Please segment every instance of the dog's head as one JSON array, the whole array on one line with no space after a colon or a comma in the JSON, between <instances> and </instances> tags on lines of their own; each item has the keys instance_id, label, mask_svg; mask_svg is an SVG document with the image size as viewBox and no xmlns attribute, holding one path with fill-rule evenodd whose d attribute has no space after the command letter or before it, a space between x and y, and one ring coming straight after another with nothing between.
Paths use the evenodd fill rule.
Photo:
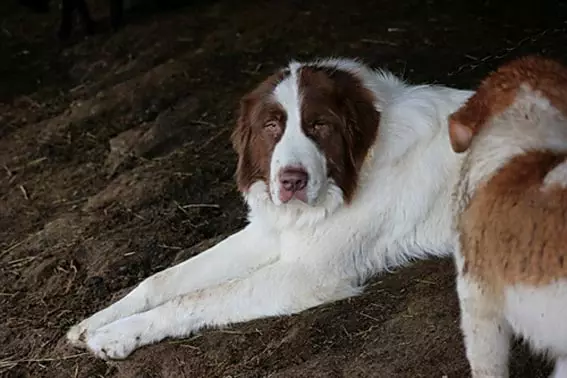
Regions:
<instances>
[{"instance_id":1,"label":"dog's head","mask_svg":"<svg viewBox=\"0 0 567 378\"><path fill-rule=\"evenodd\" d=\"M372 92L366 88L361 77L352 70L342 69L339 61L307 64L294 63L269 77L242 99L238 121L232 136L233 145L238 155L238 163L236 175L239 190L246 194L255 185L263 186L274 205L299 204L315 207L326 202L327 196L332 196L339 192L343 201L348 203L352 198L356 189L358 176L364 160L377 134L380 116L375 107L375 99Z\"/></svg>"}]
</instances>

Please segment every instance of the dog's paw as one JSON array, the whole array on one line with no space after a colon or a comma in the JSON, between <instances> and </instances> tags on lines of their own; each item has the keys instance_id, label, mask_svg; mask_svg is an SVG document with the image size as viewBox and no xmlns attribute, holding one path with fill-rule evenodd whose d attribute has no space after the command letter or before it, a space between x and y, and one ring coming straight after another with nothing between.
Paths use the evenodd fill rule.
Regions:
<instances>
[{"instance_id":1,"label":"dog's paw","mask_svg":"<svg viewBox=\"0 0 567 378\"><path fill-rule=\"evenodd\" d=\"M69 343L73 346L80 348L87 348L87 341L92 334L98 329L111 323L115 320L113 313L106 310L103 310L80 322L69 329L66 336Z\"/></svg>"},{"instance_id":2,"label":"dog's paw","mask_svg":"<svg viewBox=\"0 0 567 378\"><path fill-rule=\"evenodd\" d=\"M66 335L67 340L72 346L80 348L86 348L87 328L84 321L70 328Z\"/></svg>"},{"instance_id":3,"label":"dog's paw","mask_svg":"<svg viewBox=\"0 0 567 378\"><path fill-rule=\"evenodd\" d=\"M103 359L123 359L127 357L140 345L141 335L136 333L135 327L131 327L126 321L122 320L103 327L89 334L86 343L87 348L96 356Z\"/></svg>"}]
</instances>

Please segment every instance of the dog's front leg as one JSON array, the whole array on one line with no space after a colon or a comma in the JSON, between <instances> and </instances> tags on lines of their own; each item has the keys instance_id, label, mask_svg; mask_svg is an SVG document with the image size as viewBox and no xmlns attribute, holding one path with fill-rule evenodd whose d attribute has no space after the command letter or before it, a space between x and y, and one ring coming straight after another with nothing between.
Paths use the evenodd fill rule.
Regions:
<instances>
[{"instance_id":1,"label":"dog's front leg","mask_svg":"<svg viewBox=\"0 0 567 378\"><path fill-rule=\"evenodd\" d=\"M291 314L325 303L357 294L358 290L348 282L335 279L331 273L316 271L292 262L279 261L254 272L246 278L237 279L175 298L151 310L124 318L103 327L88 335L86 342L89 349L100 358L124 359L136 348L163 340L168 337L175 338L186 337L195 331L207 326L220 326L264 317Z\"/></svg>"},{"instance_id":2,"label":"dog's front leg","mask_svg":"<svg viewBox=\"0 0 567 378\"><path fill-rule=\"evenodd\" d=\"M277 236L270 233L252 224L241 231L229 237L215 246L184 262L156 274L146 279L131 292L123 298L110 306L98 312L70 329L67 335L68 340L75 346L84 346L85 338L100 327L125 317L154 308L175 297L246 275L261 267L273 262L279 257L279 246Z\"/></svg>"}]
</instances>

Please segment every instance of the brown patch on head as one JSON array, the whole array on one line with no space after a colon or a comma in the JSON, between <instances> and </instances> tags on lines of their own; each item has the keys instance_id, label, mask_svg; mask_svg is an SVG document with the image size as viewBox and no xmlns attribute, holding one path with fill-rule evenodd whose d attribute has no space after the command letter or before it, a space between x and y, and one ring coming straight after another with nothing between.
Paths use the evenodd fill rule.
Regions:
<instances>
[{"instance_id":1,"label":"brown patch on head","mask_svg":"<svg viewBox=\"0 0 567 378\"><path fill-rule=\"evenodd\" d=\"M465 261L463 273L479 278L494 289L501 289L504 285L522 283L532 285L545 285L557 279L567 278L567 190L559 186L543 188L544 177L554 168L567 160L567 155L560 155L549 152L530 152L514 158L487 182L478 188L466 208L458 218L458 223L462 253Z\"/></svg>"},{"instance_id":2,"label":"brown patch on head","mask_svg":"<svg viewBox=\"0 0 567 378\"><path fill-rule=\"evenodd\" d=\"M527 56L503 65L496 71L484 79L474 95L457 111L449 117L449 131L452 147L455 152L463 152L467 150L473 138L491 117L498 115L505 110L514 102L516 95L522 84L527 84L534 90L540 91L551 103L556 108L567 115L567 68L554 60L535 56Z\"/></svg>"},{"instance_id":3,"label":"brown patch on head","mask_svg":"<svg viewBox=\"0 0 567 378\"><path fill-rule=\"evenodd\" d=\"M277 84L289 75L288 71L282 70L266 79L251 92L246 95L241 99L238 119L231 138L234 148L238 155L238 160L236 174L236 179L238 187L241 192L246 192L253 183L259 180L269 182L269 174L270 158L275 145L283 133L285 128L286 116L285 112L279 104L273 99L272 94Z\"/></svg>"},{"instance_id":4,"label":"brown patch on head","mask_svg":"<svg viewBox=\"0 0 567 378\"><path fill-rule=\"evenodd\" d=\"M325 155L327 162L328 174L342 190L347 203L352 199L357 186L358 176L365 158L376 137L380 120L380 114L375 108L375 98L371 91L365 88L361 80L351 73L333 68L310 65L301 68L299 74L299 86L302 97L302 103L301 114L303 131L320 149Z\"/></svg>"}]
</instances>

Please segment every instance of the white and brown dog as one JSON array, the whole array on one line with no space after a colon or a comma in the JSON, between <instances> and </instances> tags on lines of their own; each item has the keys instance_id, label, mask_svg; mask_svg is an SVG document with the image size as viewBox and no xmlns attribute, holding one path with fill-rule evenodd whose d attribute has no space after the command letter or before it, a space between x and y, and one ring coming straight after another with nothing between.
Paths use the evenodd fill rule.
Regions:
<instances>
[{"instance_id":1,"label":"white and brown dog","mask_svg":"<svg viewBox=\"0 0 567 378\"><path fill-rule=\"evenodd\" d=\"M462 158L451 150L446 119L473 93L439 86L409 86L388 72L373 70L355 61L343 59L330 59L306 63L294 62L267 79L242 99L240 115L232 138L238 156L237 182L249 208L249 225L210 249L187 261L148 278L124 298L71 328L67 336L72 344L87 348L101 358L124 358L137 348L170 337L184 337L204 327L218 326L265 317L296 313L309 308L355 295L361 292L364 281L374 274L429 255L442 256L451 253L453 240L451 194L458 177Z\"/></svg>"},{"instance_id":2,"label":"white and brown dog","mask_svg":"<svg viewBox=\"0 0 567 378\"><path fill-rule=\"evenodd\" d=\"M460 110L450 117L450 134L454 149L458 152L469 150L455 197L456 223L459 234L456 262L458 271L458 290L461 307L461 324L473 378L507 378L509 345L512 334L521 335L535 350L544 352L557 361L553 378L567 378L567 68L552 60L535 57L525 57L506 64L485 79L477 91Z\"/></svg>"}]
</instances>

